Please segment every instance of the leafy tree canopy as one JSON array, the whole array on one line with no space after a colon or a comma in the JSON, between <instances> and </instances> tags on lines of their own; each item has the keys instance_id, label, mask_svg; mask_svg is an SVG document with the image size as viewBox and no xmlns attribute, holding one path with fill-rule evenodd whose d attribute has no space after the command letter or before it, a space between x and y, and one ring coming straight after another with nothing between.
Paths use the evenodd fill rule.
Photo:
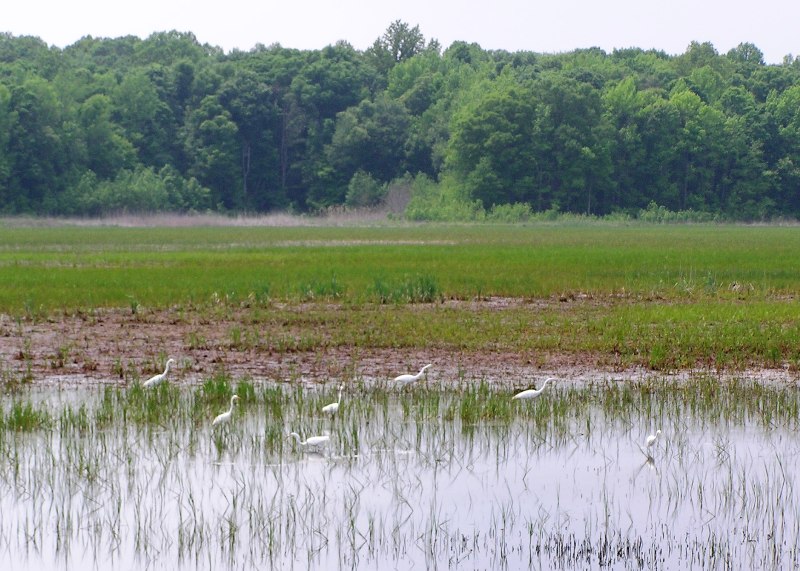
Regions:
<instances>
[{"instance_id":1,"label":"leafy tree canopy","mask_svg":"<svg viewBox=\"0 0 800 571\"><path fill-rule=\"evenodd\" d=\"M800 60L788 54L781 65L768 65L757 46L744 42L722 55L709 42L691 42L681 55L632 47L607 53L597 47L556 54L489 50L459 40L444 49L415 26L399 20L390 23L369 48L361 52L345 41L307 52L274 44L229 52L199 42L191 32L161 31L148 37L84 38L61 50L32 37L0 34L0 213L96 215L119 210L174 210L265 211L288 208L302 212L333 206L372 207L384 200L397 213L400 187L410 216L437 218L433 210L471 218L512 218L542 211L599 214L648 212L652 206L746 219L800 216Z\"/></svg>"}]
</instances>

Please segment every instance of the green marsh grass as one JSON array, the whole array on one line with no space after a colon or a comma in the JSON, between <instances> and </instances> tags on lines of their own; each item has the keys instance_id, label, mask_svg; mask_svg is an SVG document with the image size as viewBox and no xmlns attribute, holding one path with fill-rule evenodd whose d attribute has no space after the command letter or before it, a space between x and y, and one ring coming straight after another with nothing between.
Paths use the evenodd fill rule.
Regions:
<instances>
[{"instance_id":1,"label":"green marsh grass","mask_svg":"<svg viewBox=\"0 0 800 571\"><path fill-rule=\"evenodd\" d=\"M392 283L380 277L375 278L371 291L371 298L381 304L391 303L395 304L410 303L432 303L442 301L443 297L435 277L428 275L418 275L414 277L404 277L401 281Z\"/></svg>"},{"instance_id":2,"label":"green marsh grass","mask_svg":"<svg viewBox=\"0 0 800 571\"><path fill-rule=\"evenodd\" d=\"M363 352L378 349L424 349L474 352L487 351L535 355L562 354L589 355L602 367L644 366L656 370L670 371L691 368L706 368L710 370L741 370L755 367L780 368L785 365L796 368L800 360L800 308L794 300L759 300L746 303L721 299L659 303L627 299L611 299L598 303L587 301L514 304L510 307L455 307L439 304L423 307L358 305L354 306L327 305L276 307L258 319L258 340L245 345L270 353L324 350L335 347L354 347Z\"/></svg>"},{"instance_id":3,"label":"green marsh grass","mask_svg":"<svg viewBox=\"0 0 800 571\"><path fill-rule=\"evenodd\" d=\"M767 367L795 370L800 366L799 235L796 228L727 226L616 226L605 224L529 226L390 226L375 228L0 228L0 311L13 317L0 323L3 335L15 340L14 365L0 362L0 568L28 569L86 567L114 568L188 566L200 568L375 567L468 565L475 568L716 567L786 568L800 560L800 456L795 436L800 426L800 395L793 387L761 384L742 376L724 380L713 372ZM186 325L185 346L275 355L306 351L321 369L332 348L346 348L353 356L324 387L310 385L294 370L286 384L265 384L219 369L195 386L169 383L144 391L141 377L163 370L165 350L153 350L141 360L117 356L111 371L128 386L42 392L30 381L35 352L29 327L72 315L91 323L107 307L122 309L130 321L143 324L166 311L172 324ZM361 379L358 356L378 349L519 355L541 364L548 354L582 356L608 370L637 366L664 371L700 368L710 373L679 381L655 377L643 382L604 380L577 387L563 381L532 402L510 401L515 388L461 372L453 379L396 390L389 382ZM64 342L46 353L47 366L59 372L83 356L80 344ZM307 436L329 432L332 442L325 454L303 453L286 436L292 430ZM242 397L231 424L212 432L210 419L227 408L232 393ZM646 435L660 428L664 435L649 460L641 449ZM319 411L331 401L345 378L341 409L332 419Z\"/></svg>"},{"instance_id":4,"label":"green marsh grass","mask_svg":"<svg viewBox=\"0 0 800 571\"><path fill-rule=\"evenodd\" d=\"M375 296L395 297L395 290L411 289L413 296L470 299L479 296L545 297L567 293L658 295L670 298L704 295L765 295L797 293L800 262L794 254L800 249L800 235L794 227L556 225L529 226L416 226L340 228L0 228L0 276L5 286L0 294L0 310L34 316L42 311L113 306L143 308L207 302L215 295L233 300L263 302L267 299L318 298L368 301Z\"/></svg>"},{"instance_id":5,"label":"green marsh grass","mask_svg":"<svg viewBox=\"0 0 800 571\"><path fill-rule=\"evenodd\" d=\"M155 311L170 310L180 320L223 321L233 314L241 318L228 326L227 339L217 340L192 326L186 334L186 345L197 350L221 342L231 350L276 352L319 351L330 347L377 348L433 348L439 350L492 350L534 354L546 359L548 353L587 355L601 367L641 366L663 371L699 367L730 370L800 367L800 256L800 234L795 227L714 225L658 226L586 223L503 226L419 226L267 228L0 228L0 310L17 320L19 328L61 315L81 315L90 320L98 308L127 308L132 318L145 324ZM64 345L49 360L56 369L73 355L74 348ZM481 304L482 300L513 298L511 304Z\"/></svg>"}]
</instances>

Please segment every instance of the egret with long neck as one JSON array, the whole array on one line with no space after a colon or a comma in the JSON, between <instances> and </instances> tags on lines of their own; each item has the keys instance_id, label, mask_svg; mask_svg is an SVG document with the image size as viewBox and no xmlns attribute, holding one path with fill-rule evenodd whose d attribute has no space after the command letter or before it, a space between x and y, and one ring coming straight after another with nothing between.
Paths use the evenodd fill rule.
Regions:
<instances>
[{"instance_id":1,"label":"egret with long neck","mask_svg":"<svg viewBox=\"0 0 800 571\"><path fill-rule=\"evenodd\" d=\"M651 434L647 437L646 442L646 446L649 451L656 443L658 439L661 434L661 430L659 429L653 434Z\"/></svg>"},{"instance_id":2,"label":"egret with long neck","mask_svg":"<svg viewBox=\"0 0 800 571\"><path fill-rule=\"evenodd\" d=\"M229 410L216 416L212 422L212 426L215 426L229 422L232 416L235 404L239 399L238 395L233 395L231 398Z\"/></svg>"},{"instance_id":3,"label":"egret with long neck","mask_svg":"<svg viewBox=\"0 0 800 571\"><path fill-rule=\"evenodd\" d=\"M338 397L337 401L331 403L326 405L322 408L322 412L330 415L334 415L338 411L340 406L343 388L343 385L340 385L338 391Z\"/></svg>"},{"instance_id":4,"label":"egret with long neck","mask_svg":"<svg viewBox=\"0 0 800 571\"><path fill-rule=\"evenodd\" d=\"M299 446L304 449L309 448L319 448L327 445L330 439L329 434L308 437L306 440L302 440L299 434L295 432L291 432L288 436L290 438L294 438Z\"/></svg>"},{"instance_id":5,"label":"egret with long neck","mask_svg":"<svg viewBox=\"0 0 800 571\"><path fill-rule=\"evenodd\" d=\"M147 380L143 385L146 388L154 387L162 383L167 377L169 373L171 366L175 363L174 359L169 359L166 363L165 370L161 373L154 376Z\"/></svg>"},{"instance_id":6,"label":"egret with long neck","mask_svg":"<svg viewBox=\"0 0 800 571\"><path fill-rule=\"evenodd\" d=\"M512 400L526 400L535 399L539 397L543 392L547 386L549 382L553 382L557 379L553 378L547 378L539 389L530 389L522 391L516 394L512 398Z\"/></svg>"},{"instance_id":7,"label":"egret with long neck","mask_svg":"<svg viewBox=\"0 0 800 571\"><path fill-rule=\"evenodd\" d=\"M400 375L394 378L394 381L404 386L411 383L416 381L425 374L425 371L433 364L428 364L423 366L420 371L416 374L406 374Z\"/></svg>"}]
</instances>

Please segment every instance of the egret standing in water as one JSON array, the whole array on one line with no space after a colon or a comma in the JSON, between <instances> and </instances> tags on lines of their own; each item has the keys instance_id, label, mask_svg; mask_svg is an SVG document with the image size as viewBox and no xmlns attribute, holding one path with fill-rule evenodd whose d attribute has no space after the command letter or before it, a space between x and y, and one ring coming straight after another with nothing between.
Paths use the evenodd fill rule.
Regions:
<instances>
[{"instance_id":1,"label":"egret standing in water","mask_svg":"<svg viewBox=\"0 0 800 571\"><path fill-rule=\"evenodd\" d=\"M338 412L340 405L343 388L344 386L340 384L338 391L338 400L327 405L322 408L322 412L331 415L331 416Z\"/></svg>"},{"instance_id":2,"label":"egret standing in water","mask_svg":"<svg viewBox=\"0 0 800 571\"><path fill-rule=\"evenodd\" d=\"M661 434L661 430L659 428L654 434L650 434L647 438L645 443L648 451L655 445L658 439Z\"/></svg>"},{"instance_id":3,"label":"egret standing in water","mask_svg":"<svg viewBox=\"0 0 800 571\"><path fill-rule=\"evenodd\" d=\"M661 430L659 429L654 433L648 435L645 441L645 447L643 448L637 444L639 448L650 462L653 458L651 450L657 442L661 434Z\"/></svg>"},{"instance_id":4,"label":"egret standing in water","mask_svg":"<svg viewBox=\"0 0 800 571\"><path fill-rule=\"evenodd\" d=\"M304 449L309 448L314 448L316 449L324 447L328 445L330 438L329 434L309 437L304 441L300 438L299 434L295 432L291 432L288 436L290 438L294 438L299 446Z\"/></svg>"},{"instance_id":5,"label":"egret standing in water","mask_svg":"<svg viewBox=\"0 0 800 571\"><path fill-rule=\"evenodd\" d=\"M432 364L427 364L416 374L406 374L400 375L394 378L394 382L399 383L404 386L409 384L418 380Z\"/></svg>"},{"instance_id":6,"label":"egret standing in water","mask_svg":"<svg viewBox=\"0 0 800 571\"><path fill-rule=\"evenodd\" d=\"M212 427L217 425L224 424L230 421L234 408L235 403L241 398L234 394L231 398L229 410L215 417L212 423Z\"/></svg>"},{"instance_id":7,"label":"egret standing in water","mask_svg":"<svg viewBox=\"0 0 800 571\"><path fill-rule=\"evenodd\" d=\"M557 380L554 378L547 378L539 389L530 389L522 391L516 394L512 398L512 400L525 400L536 399L542 394L546 387L548 383L552 381L554 382Z\"/></svg>"},{"instance_id":8,"label":"egret standing in water","mask_svg":"<svg viewBox=\"0 0 800 571\"><path fill-rule=\"evenodd\" d=\"M143 385L146 388L154 387L162 383L167 377L171 366L175 363L174 359L170 359L166 363L165 370L161 373L154 376L147 380Z\"/></svg>"}]
</instances>

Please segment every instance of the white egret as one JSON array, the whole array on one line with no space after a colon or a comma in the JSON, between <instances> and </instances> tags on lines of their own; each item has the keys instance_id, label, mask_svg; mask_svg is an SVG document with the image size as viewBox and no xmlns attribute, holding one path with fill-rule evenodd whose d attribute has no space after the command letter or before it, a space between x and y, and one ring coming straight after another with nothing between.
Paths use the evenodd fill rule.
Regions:
<instances>
[{"instance_id":1,"label":"white egret","mask_svg":"<svg viewBox=\"0 0 800 571\"><path fill-rule=\"evenodd\" d=\"M169 359L166 364L164 372L156 375L147 380L143 385L146 388L154 387L162 383L167 377L171 366L175 363L174 359Z\"/></svg>"},{"instance_id":2,"label":"white egret","mask_svg":"<svg viewBox=\"0 0 800 571\"><path fill-rule=\"evenodd\" d=\"M651 448L655 445L661 434L661 430L659 429L653 434L648 435L645 441L645 447L643 448L637 444L641 452L645 455L648 460L652 460Z\"/></svg>"},{"instance_id":3,"label":"white egret","mask_svg":"<svg viewBox=\"0 0 800 571\"><path fill-rule=\"evenodd\" d=\"M337 401L331 403L326 405L322 408L322 412L330 415L334 415L338 410L340 406L341 398L343 389L343 385L339 385L338 396Z\"/></svg>"},{"instance_id":4,"label":"white egret","mask_svg":"<svg viewBox=\"0 0 800 571\"><path fill-rule=\"evenodd\" d=\"M231 419L235 403L241 398L234 394L231 398L231 402L229 410L216 416L212 422L212 426L218 426L216 425L227 423Z\"/></svg>"},{"instance_id":5,"label":"white egret","mask_svg":"<svg viewBox=\"0 0 800 571\"><path fill-rule=\"evenodd\" d=\"M301 440L299 434L295 432L291 432L288 436L290 438L294 438L299 446L303 448L320 448L326 446L329 442L330 438L329 434L308 437L305 441Z\"/></svg>"},{"instance_id":6,"label":"white egret","mask_svg":"<svg viewBox=\"0 0 800 571\"><path fill-rule=\"evenodd\" d=\"M512 398L512 400L523 400L534 399L538 397L542 394L546 387L548 383L552 381L555 383L556 379L551 377L552 378L547 378L539 389L530 389L522 391L516 394Z\"/></svg>"},{"instance_id":7,"label":"white egret","mask_svg":"<svg viewBox=\"0 0 800 571\"><path fill-rule=\"evenodd\" d=\"M661 434L661 430L659 428L654 434L650 434L647 438L645 443L648 450L652 448L654 446L658 439Z\"/></svg>"},{"instance_id":8,"label":"white egret","mask_svg":"<svg viewBox=\"0 0 800 571\"><path fill-rule=\"evenodd\" d=\"M394 381L403 385L406 385L415 381L419 379L432 364L427 364L416 374L406 374L400 375L394 378Z\"/></svg>"}]
</instances>

